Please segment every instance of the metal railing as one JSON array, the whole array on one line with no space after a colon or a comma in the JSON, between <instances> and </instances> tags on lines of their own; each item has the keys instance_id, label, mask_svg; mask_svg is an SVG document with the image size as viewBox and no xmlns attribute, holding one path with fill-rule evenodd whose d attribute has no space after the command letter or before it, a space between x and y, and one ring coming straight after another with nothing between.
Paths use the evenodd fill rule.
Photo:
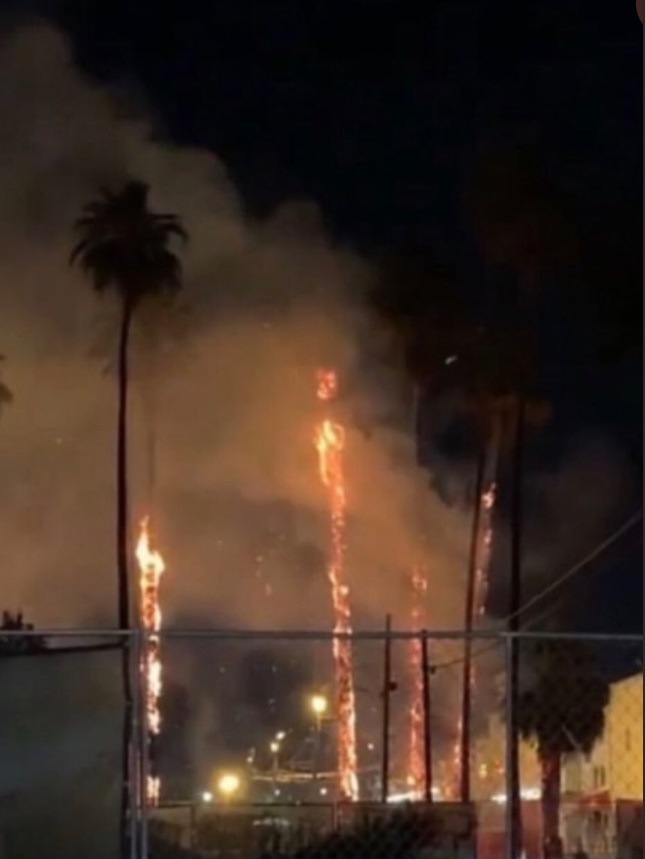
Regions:
<instances>
[{"instance_id":1,"label":"metal railing","mask_svg":"<svg viewBox=\"0 0 645 859\"><path fill-rule=\"evenodd\" d=\"M115 832L118 805L120 720L123 705L118 655L127 640L136 695L131 728L133 748L130 857L222 855L326 857L332 855L407 857L449 836L481 859L517 859L519 844L528 858L541 855L549 838L554 855L627 856L642 816L642 636L484 631L465 636L461 631L359 631L349 636L354 662L360 803L349 803L337 794L333 667L329 658L333 634L325 630L166 629L161 633L165 689L184 700L184 710L174 717L166 700L160 741L153 749L147 740L145 688L139 666L145 662L148 636L139 630L4 630L0 636L0 674L5 702L0 717L0 747L6 776L0 782L0 834L6 855L38 856L34 832L49 828L64 857L66 837L98 857L118 855L118 847L95 851L90 830ZM463 653L468 640L473 650L472 736L461 734ZM417 727L410 713L423 685L411 675L410 646L414 643L428 649L429 695L416 701ZM153 769L162 775L162 802L154 808L145 799L145 779ZM240 774L229 795L219 792L215 773L229 767ZM306 709L306 697L324 694L330 709L318 718ZM393 686L384 691L382 664L389 640ZM193 749L190 765L173 759L187 735ZM464 796L459 757L467 754L471 795ZM49 648L39 653L15 643L44 638ZM90 807L98 801L112 824L91 818ZM214 724L203 740L195 739L208 711ZM512 647L520 647L520 674L512 671ZM277 733L285 734L278 751L269 751ZM520 760L518 784L512 779L515 753ZM256 751L244 757L241 747Z\"/></svg>"}]
</instances>

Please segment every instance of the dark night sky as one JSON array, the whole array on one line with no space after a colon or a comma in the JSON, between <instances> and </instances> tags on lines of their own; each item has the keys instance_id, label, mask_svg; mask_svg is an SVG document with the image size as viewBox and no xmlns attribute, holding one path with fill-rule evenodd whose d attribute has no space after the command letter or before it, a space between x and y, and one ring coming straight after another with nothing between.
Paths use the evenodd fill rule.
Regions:
<instances>
[{"instance_id":1,"label":"dark night sky","mask_svg":"<svg viewBox=\"0 0 645 859\"><path fill-rule=\"evenodd\" d=\"M320 203L330 232L341 241L371 252L408 244L423 244L461 279L477 285L487 277L466 224L461 204L465 178L478 148L511 135L538 143L550 173L570 196L581 231L601 230L609 220L621 224L616 238L617 257L642 255L642 30L632 2L595 0L515 0L433 0L422 4L405 0L244 0L214 2L169 0L164 6L151 0L35 0L12 5L49 16L71 33L79 62L92 74L141 93L158 118L159 129L177 142L211 148L225 161L252 212L262 213L287 196L307 196ZM597 369L566 366L566 358L552 356L550 369L562 435L574 424L602 426L634 457L634 469L641 475L642 401L641 355L599 375ZM591 606L577 617L603 627L642 629L642 542L632 535L592 570L584 591L593 591L605 606L604 619ZM627 583L624 591L614 586L618 575Z\"/></svg>"}]
</instances>

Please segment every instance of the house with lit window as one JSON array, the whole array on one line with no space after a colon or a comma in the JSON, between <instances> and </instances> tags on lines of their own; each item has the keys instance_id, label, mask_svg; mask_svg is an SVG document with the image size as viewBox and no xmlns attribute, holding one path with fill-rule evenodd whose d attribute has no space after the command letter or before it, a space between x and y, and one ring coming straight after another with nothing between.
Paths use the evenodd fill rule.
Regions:
<instances>
[{"instance_id":1,"label":"house with lit window","mask_svg":"<svg viewBox=\"0 0 645 859\"><path fill-rule=\"evenodd\" d=\"M563 761L561 789L561 830L567 853L583 847L591 859L642 856L642 850L643 766L643 677L642 672L617 681L611 685L603 735L589 755L577 754L569 756ZM471 780L473 799L479 806L480 852L481 857L494 856L505 828L506 788L505 783L506 727L500 714L492 714L486 729L473 745ZM534 744L522 741L520 745L520 768L523 826L527 857L540 855L541 829L541 771Z\"/></svg>"},{"instance_id":2,"label":"house with lit window","mask_svg":"<svg viewBox=\"0 0 645 859\"><path fill-rule=\"evenodd\" d=\"M589 756L573 755L564 762L562 773L562 831L565 845L575 847L581 844L590 856L631 856L629 849L642 847L643 757L643 674L636 674L611 684L610 698L605 715L605 731Z\"/></svg>"}]
</instances>

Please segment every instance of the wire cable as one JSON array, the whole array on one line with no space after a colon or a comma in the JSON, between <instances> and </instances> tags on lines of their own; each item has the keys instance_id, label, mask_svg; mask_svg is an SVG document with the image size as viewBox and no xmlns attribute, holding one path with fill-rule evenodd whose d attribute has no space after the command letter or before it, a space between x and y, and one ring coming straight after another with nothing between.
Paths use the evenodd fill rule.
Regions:
<instances>
[{"instance_id":1,"label":"wire cable","mask_svg":"<svg viewBox=\"0 0 645 859\"><path fill-rule=\"evenodd\" d=\"M511 620L521 615L558 589L576 575L621 538L642 518L644 512L640 509L626 520L623 524L575 564L530 599L516 612L506 617L503 622L507 624ZM432 667L433 672L443 669L463 664L465 660L461 657ZM500 642L494 641L472 653L472 660L500 645ZM543 619L551 613L551 609L541 613L531 621L532 625Z\"/></svg>"}]
</instances>

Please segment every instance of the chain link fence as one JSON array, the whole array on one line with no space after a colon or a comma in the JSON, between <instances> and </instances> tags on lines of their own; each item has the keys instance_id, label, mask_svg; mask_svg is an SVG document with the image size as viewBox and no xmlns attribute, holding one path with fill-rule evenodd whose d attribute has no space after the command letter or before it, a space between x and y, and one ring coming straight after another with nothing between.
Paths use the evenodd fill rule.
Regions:
<instances>
[{"instance_id":1,"label":"chain link fence","mask_svg":"<svg viewBox=\"0 0 645 859\"><path fill-rule=\"evenodd\" d=\"M126 730L121 661L123 636L99 632L62 633L40 630L38 647L24 646L32 632L8 633L0 642L0 759L0 856L4 859L40 859L44 842L50 846L49 859L128 856L161 859L304 857L491 859L586 856L590 859L634 859L642 856L642 796L643 766L642 637L478 633L467 640L459 633L367 633L351 636L351 683L338 678L330 633L170 632L162 636L161 732L151 742L146 729L146 691L142 682L133 682L134 708ZM122 845L124 738L133 737L129 770L128 842ZM145 664L146 640L137 633L127 637L134 681L142 677L135 666ZM145 784L152 775L160 783L159 801L147 802ZM464 707L465 655L472 654L467 711ZM355 778L356 793L349 798L341 788ZM337 689L351 690L351 699L338 702ZM518 670L513 674L513 647L519 649ZM354 771L345 780L340 770L350 762Z\"/></svg>"}]
</instances>

